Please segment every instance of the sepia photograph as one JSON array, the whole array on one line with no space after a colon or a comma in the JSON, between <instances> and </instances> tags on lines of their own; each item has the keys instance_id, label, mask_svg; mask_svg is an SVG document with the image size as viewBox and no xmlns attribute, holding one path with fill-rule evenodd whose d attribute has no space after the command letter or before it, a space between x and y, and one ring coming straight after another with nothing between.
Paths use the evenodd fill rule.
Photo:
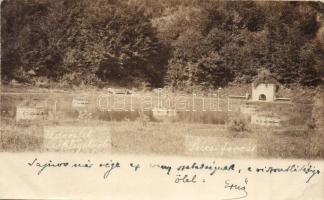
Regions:
<instances>
[{"instance_id":1,"label":"sepia photograph","mask_svg":"<svg viewBox=\"0 0 324 200\"><path fill-rule=\"evenodd\" d=\"M191 158L287 159L324 160L324 4L320 2L302 1L226 1L204 0L2 0L1 5L1 77L0 106L1 112L0 151L7 153L71 153L77 155L82 153L116 155L180 156Z\"/></svg>"}]
</instances>

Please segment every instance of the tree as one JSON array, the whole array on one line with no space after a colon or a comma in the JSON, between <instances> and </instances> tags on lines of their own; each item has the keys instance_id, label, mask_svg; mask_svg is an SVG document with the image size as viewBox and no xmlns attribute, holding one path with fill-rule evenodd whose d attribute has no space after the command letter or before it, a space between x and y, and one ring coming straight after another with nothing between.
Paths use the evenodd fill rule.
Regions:
<instances>
[{"instance_id":1,"label":"tree","mask_svg":"<svg viewBox=\"0 0 324 200\"><path fill-rule=\"evenodd\" d=\"M91 2L86 0L30 1L18 1L14 0L2 3L2 11L3 38L2 42L4 51L3 55L2 70L9 79L16 78L20 74L24 79L19 81L28 81L28 71L33 70L37 76L43 76L58 81L62 79L71 81L75 84L82 82L94 84L98 81L122 84L145 81L156 85L161 84L165 71L164 66L166 62L167 51L156 37L157 33L149 19L145 17L144 8L129 5L126 1L118 1L112 0L108 1L96 0Z\"/></svg>"},{"instance_id":2,"label":"tree","mask_svg":"<svg viewBox=\"0 0 324 200\"><path fill-rule=\"evenodd\" d=\"M224 86L230 82L239 83L250 83L261 67L270 70L280 83L287 86L295 84L310 86L319 84L323 71L324 62L323 27L323 7L320 3L308 2L224 2L209 0L163 0L159 1L147 0L59 0L55 1L45 0L24 1L20 0L5 0L2 4L2 59L1 76L5 79L16 79L22 82L32 81L31 77L46 77L54 81L66 80L70 83L77 84L83 82L87 84L115 84L120 85L148 83L160 87L165 84L177 87L193 87L197 86L212 87ZM32 76L28 72L34 72Z\"/></svg>"}]
</instances>

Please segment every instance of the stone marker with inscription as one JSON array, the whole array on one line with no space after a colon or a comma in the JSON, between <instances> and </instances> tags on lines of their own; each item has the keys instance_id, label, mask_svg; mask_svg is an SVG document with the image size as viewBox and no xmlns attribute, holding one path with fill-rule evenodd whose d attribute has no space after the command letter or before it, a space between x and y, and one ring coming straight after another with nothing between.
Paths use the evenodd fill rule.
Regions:
<instances>
[{"instance_id":1,"label":"stone marker with inscription","mask_svg":"<svg viewBox=\"0 0 324 200\"><path fill-rule=\"evenodd\" d=\"M33 107L21 106L17 106L16 111L16 119L17 121L26 120L45 120L47 116L47 113L45 108L43 107Z\"/></svg>"},{"instance_id":2,"label":"stone marker with inscription","mask_svg":"<svg viewBox=\"0 0 324 200\"><path fill-rule=\"evenodd\" d=\"M72 107L77 109L82 108L84 108L88 106L89 104L89 99L87 97L81 96L76 96L78 97L74 97L72 101Z\"/></svg>"},{"instance_id":3,"label":"stone marker with inscription","mask_svg":"<svg viewBox=\"0 0 324 200\"><path fill-rule=\"evenodd\" d=\"M251 116L251 124L263 126L279 126L281 125L281 121L279 117L273 116L267 116L255 114Z\"/></svg>"}]
</instances>

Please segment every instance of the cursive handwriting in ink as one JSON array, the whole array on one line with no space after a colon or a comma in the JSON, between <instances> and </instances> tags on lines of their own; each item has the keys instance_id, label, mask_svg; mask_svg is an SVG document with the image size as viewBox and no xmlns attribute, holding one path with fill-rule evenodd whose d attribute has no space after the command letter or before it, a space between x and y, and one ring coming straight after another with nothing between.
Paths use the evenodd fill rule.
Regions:
<instances>
[{"instance_id":1,"label":"cursive handwriting in ink","mask_svg":"<svg viewBox=\"0 0 324 200\"><path fill-rule=\"evenodd\" d=\"M191 163L193 164L181 165L177 167L177 171L182 172L190 170L206 171L209 172L210 176L212 176L218 171L223 172L227 171L228 172L235 171L235 164L221 165L217 165L217 164L214 160L213 162L209 164L203 163L199 163L195 162Z\"/></svg>"},{"instance_id":2,"label":"cursive handwriting in ink","mask_svg":"<svg viewBox=\"0 0 324 200\"><path fill-rule=\"evenodd\" d=\"M159 168L163 170L165 170L167 175L170 175L170 173L172 169L173 168L169 165L165 165L155 164L150 164L150 167L153 168Z\"/></svg>"},{"instance_id":3,"label":"cursive handwriting in ink","mask_svg":"<svg viewBox=\"0 0 324 200\"><path fill-rule=\"evenodd\" d=\"M109 169L105 172L105 173L103 178L106 179L107 179L111 172L113 170L117 168L120 168L120 163L118 162L113 162L111 159L110 162L105 163L101 163L100 162L99 167L104 167Z\"/></svg>"},{"instance_id":4,"label":"cursive handwriting in ink","mask_svg":"<svg viewBox=\"0 0 324 200\"><path fill-rule=\"evenodd\" d=\"M194 175L191 177L186 174L184 175L177 175L177 178L175 179L175 183L196 183L196 177L198 176Z\"/></svg>"},{"instance_id":5,"label":"cursive handwriting in ink","mask_svg":"<svg viewBox=\"0 0 324 200\"><path fill-rule=\"evenodd\" d=\"M246 179L245 177L244 184L245 185L240 185L232 183L231 182L229 179L225 180L225 187L223 188L227 189L231 191L242 191L243 193L243 195L236 197L226 198L222 200L229 200L242 199L247 197L248 196L247 187L246 188L248 181L247 177Z\"/></svg>"},{"instance_id":6,"label":"cursive handwriting in ink","mask_svg":"<svg viewBox=\"0 0 324 200\"><path fill-rule=\"evenodd\" d=\"M318 175L322 172L310 163L308 163L306 164L300 165L296 164L292 164L286 167L264 166L266 167L264 167L252 169L252 167L249 167L247 168L249 172L266 173L270 174L287 173L302 173L308 176L306 183L309 183L312 178L316 175Z\"/></svg>"},{"instance_id":7,"label":"cursive handwriting in ink","mask_svg":"<svg viewBox=\"0 0 324 200\"><path fill-rule=\"evenodd\" d=\"M140 168L140 164L138 164L130 163L130 167L134 168L135 172Z\"/></svg>"},{"instance_id":8,"label":"cursive handwriting in ink","mask_svg":"<svg viewBox=\"0 0 324 200\"><path fill-rule=\"evenodd\" d=\"M75 163L70 167L77 168L92 168L93 166L93 165L89 159L88 162L89 163Z\"/></svg>"},{"instance_id":9,"label":"cursive handwriting in ink","mask_svg":"<svg viewBox=\"0 0 324 200\"><path fill-rule=\"evenodd\" d=\"M51 160L48 161L50 162L42 163L36 161L39 159L35 158L32 163L26 163L29 164L27 165L33 167L31 166L39 167L40 169L37 173L37 175L40 175L45 169L50 167L55 168L66 167L70 164L67 162L61 162L55 163Z\"/></svg>"}]
</instances>

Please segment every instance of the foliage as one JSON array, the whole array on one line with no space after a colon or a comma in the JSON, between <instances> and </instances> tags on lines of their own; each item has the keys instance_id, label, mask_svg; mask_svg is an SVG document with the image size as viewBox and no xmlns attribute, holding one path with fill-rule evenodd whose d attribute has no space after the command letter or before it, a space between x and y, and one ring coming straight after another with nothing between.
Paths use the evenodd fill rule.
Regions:
<instances>
[{"instance_id":1,"label":"foliage","mask_svg":"<svg viewBox=\"0 0 324 200\"><path fill-rule=\"evenodd\" d=\"M77 1L68 1L64 0L54 1L20 1L14 0L3 2L2 7L3 40L4 58L2 64L3 78L14 78L18 79L16 71L21 69L25 71L34 70L37 76L45 76L59 81L66 74L74 73L83 74L92 74L107 82L130 83L136 79L148 81L157 86L163 76L163 49L149 20L144 15L143 9L127 5L126 1L104 1L98 0L89 2L85 0Z\"/></svg>"},{"instance_id":2,"label":"foliage","mask_svg":"<svg viewBox=\"0 0 324 200\"><path fill-rule=\"evenodd\" d=\"M135 85L139 83L148 83L152 87L168 86L185 89L199 86L206 89L222 87L230 83L251 83L260 69L268 69L280 83L286 85L315 86L319 84L324 72L323 18L324 9L323 4L312 2L224 2L209 0L161 0L157 1L149 0L59 0L55 1L45 0L4 0L1 5L1 32L2 38L1 80L9 81L14 79L20 82L34 84L35 77L43 77L55 82L66 81L70 84L111 85Z\"/></svg>"},{"instance_id":3,"label":"foliage","mask_svg":"<svg viewBox=\"0 0 324 200\"><path fill-rule=\"evenodd\" d=\"M245 120L242 118L235 118L237 119L233 119L229 121L228 126L227 126L230 131L239 132L247 131L248 130L247 128L247 124L246 120Z\"/></svg>"},{"instance_id":4,"label":"foliage","mask_svg":"<svg viewBox=\"0 0 324 200\"><path fill-rule=\"evenodd\" d=\"M270 70L280 83L287 85L296 84L309 86L319 84L321 73L321 67L324 62L323 55L323 48L318 43L319 38L315 36L319 28L319 22L317 18L321 6L312 4L291 2L278 2L274 3L262 2L222 2L206 1L195 7L195 13L199 13L199 18L192 14L183 14L184 7L174 8L168 23L165 16L160 17L163 23L159 29L169 34L177 33L172 37L163 36L162 38L172 44L173 52L170 60L166 79L171 86L180 86L200 84L199 77L206 78L204 85L208 87L218 87L229 82L244 83L252 82L253 78L261 68ZM208 63L208 70L200 64L202 60ZM219 81L220 68L225 73ZM166 9L165 14L167 15L170 11ZM189 6L188 10L194 10Z\"/></svg>"},{"instance_id":5,"label":"foliage","mask_svg":"<svg viewBox=\"0 0 324 200\"><path fill-rule=\"evenodd\" d=\"M269 84L278 84L277 80L273 77L269 70L263 69L264 70L260 70L260 71L256 77L253 82L255 88L256 87L258 86L258 85L262 83Z\"/></svg>"}]
</instances>

